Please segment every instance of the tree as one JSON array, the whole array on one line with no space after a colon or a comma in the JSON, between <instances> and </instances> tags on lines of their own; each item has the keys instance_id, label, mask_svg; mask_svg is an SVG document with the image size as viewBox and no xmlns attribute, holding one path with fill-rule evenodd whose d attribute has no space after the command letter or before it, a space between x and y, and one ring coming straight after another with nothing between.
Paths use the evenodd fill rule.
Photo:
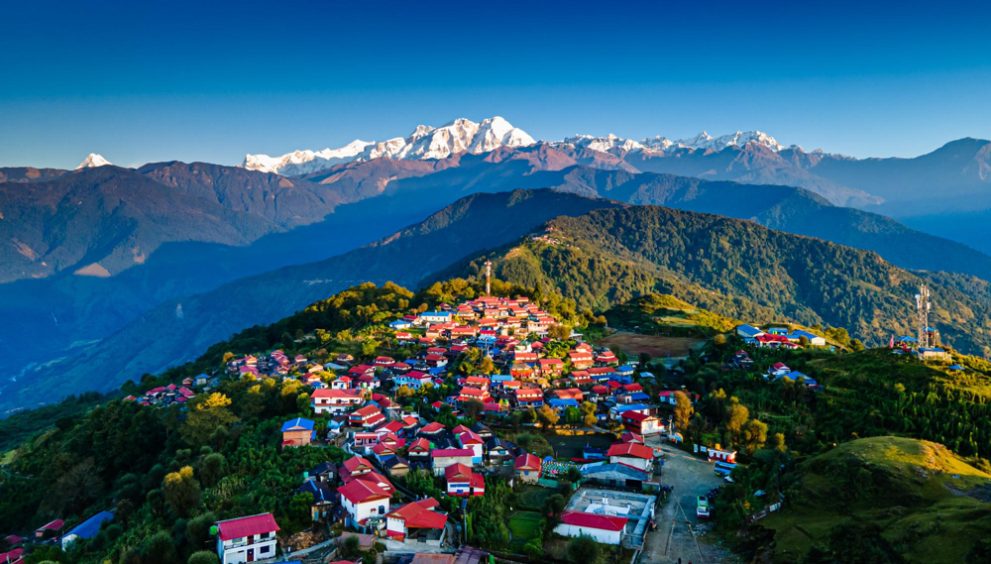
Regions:
<instances>
[{"instance_id":1,"label":"tree","mask_svg":"<svg viewBox=\"0 0 991 564\"><path fill-rule=\"evenodd\" d=\"M568 340L570 337L572 329L568 326L559 323L551 326L548 330L548 335L553 339L561 341Z\"/></svg>"},{"instance_id":2,"label":"tree","mask_svg":"<svg viewBox=\"0 0 991 564\"><path fill-rule=\"evenodd\" d=\"M206 443L214 433L221 428L225 430L230 425L237 421L237 417L230 411L231 400L224 393L214 392L195 404L181 430L182 435L186 442L197 447Z\"/></svg>"},{"instance_id":3,"label":"tree","mask_svg":"<svg viewBox=\"0 0 991 564\"><path fill-rule=\"evenodd\" d=\"M602 558L600 546L591 537L581 536L570 540L566 549L567 560L572 563L579 564L596 564L600 562Z\"/></svg>"},{"instance_id":4,"label":"tree","mask_svg":"<svg viewBox=\"0 0 991 564\"><path fill-rule=\"evenodd\" d=\"M176 548L171 535L167 531L161 530L149 537L143 542L141 550L141 562L149 564L176 564L180 561L176 552Z\"/></svg>"},{"instance_id":5,"label":"tree","mask_svg":"<svg viewBox=\"0 0 991 564\"><path fill-rule=\"evenodd\" d=\"M219 564L219 558L215 552L207 550L193 552L187 561L187 564Z\"/></svg>"},{"instance_id":6,"label":"tree","mask_svg":"<svg viewBox=\"0 0 991 564\"><path fill-rule=\"evenodd\" d=\"M210 546L212 539L210 532L212 526L217 520L216 514L210 512L206 512L190 519L187 523L186 528L186 537L193 549L205 549Z\"/></svg>"},{"instance_id":7,"label":"tree","mask_svg":"<svg viewBox=\"0 0 991 564\"><path fill-rule=\"evenodd\" d=\"M167 474L163 480L162 489L166 502L178 515L183 517L188 516L195 507L199 504L201 492L199 483L194 476L193 467L185 466L178 471Z\"/></svg>"},{"instance_id":8,"label":"tree","mask_svg":"<svg viewBox=\"0 0 991 564\"><path fill-rule=\"evenodd\" d=\"M477 370L478 374L488 375L493 374L496 369L495 365L491 357L485 354L480 361Z\"/></svg>"},{"instance_id":9,"label":"tree","mask_svg":"<svg viewBox=\"0 0 991 564\"><path fill-rule=\"evenodd\" d=\"M757 450L763 447L767 439L767 432L768 428L766 424L756 419L752 419L744 424L742 433L743 435L743 441L747 454L751 455Z\"/></svg>"},{"instance_id":10,"label":"tree","mask_svg":"<svg viewBox=\"0 0 991 564\"><path fill-rule=\"evenodd\" d=\"M728 342L728 337L724 334L720 333L713 337L713 344L721 348L725 346Z\"/></svg>"},{"instance_id":11,"label":"tree","mask_svg":"<svg viewBox=\"0 0 991 564\"><path fill-rule=\"evenodd\" d=\"M786 453L788 449L785 439L785 435L779 432L774 434L774 447L777 452L782 453Z\"/></svg>"},{"instance_id":12,"label":"tree","mask_svg":"<svg viewBox=\"0 0 991 564\"><path fill-rule=\"evenodd\" d=\"M203 457L200 463L198 473L201 481L204 486L210 487L216 484L223 476L226 465L226 459L221 453L210 453Z\"/></svg>"},{"instance_id":13,"label":"tree","mask_svg":"<svg viewBox=\"0 0 991 564\"><path fill-rule=\"evenodd\" d=\"M466 416L472 419L476 419L480 415L484 409L484 405L480 401L476 400L469 400L462 403L462 408Z\"/></svg>"},{"instance_id":14,"label":"tree","mask_svg":"<svg viewBox=\"0 0 991 564\"><path fill-rule=\"evenodd\" d=\"M552 517L559 515L564 508L566 503L564 496L560 494L554 494L547 497L544 503L544 508L545 514Z\"/></svg>"},{"instance_id":15,"label":"tree","mask_svg":"<svg viewBox=\"0 0 991 564\"><path fill-rule=\"evenodd\" d=\"M726 429L733 438L735 442L738 441L743 429L744 425L749 418L749 409L744 405L739 402L738 398L732 397L730 400L730 405L727 411Z\"/></svg>"},{"instance_id":16,"label":"tree","mask_svg":"<svg viewBox=\"0 0 991 564\"><path fill-rule=\"evenodd\" d=\"M684 392L679 390L674 392L675 403L674 412L675 426L678 431L684 433L688 428L691 418L694 413L694 409L688 395Z\"/></svg>"},{"instance_id":17,"label":"tree","mask_svg":"<svg viewBox=\"0 0 991 564\"><path fill-rule=\"evenodd\" d=\"M559 421L560 417L556 410L544 403L537 412L537 416L542 425L549 427L554 427Z\"/></svg>"}]
</instances>

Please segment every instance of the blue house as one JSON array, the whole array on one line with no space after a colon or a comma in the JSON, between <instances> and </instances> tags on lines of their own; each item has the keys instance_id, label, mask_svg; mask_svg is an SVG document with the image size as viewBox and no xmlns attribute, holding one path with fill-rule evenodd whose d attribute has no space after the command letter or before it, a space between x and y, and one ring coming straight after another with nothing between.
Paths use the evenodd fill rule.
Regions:
<instances>
[{"instance_id":1,"label":"blue house","mask_svg":"<svg viewBox=\"0 0 991 564\"><path fill-rule=\"evenodd\" d=\"M550 406L558 410L563 410L569 407L580 407L576 399L570 398L565 399L557 398L551 398L546 401Z\"/></svg>"},{"instance_id":2,"label":"blue house","mask_svg":"<svg viewBox=\"0 0 991 564\"><path fill-rule=\"evenodd\" d=\"M315 424L313 420L302 418L297 418L284 423L281 429L283 438L282 443L283 447L296 446L303 446L307 445L316 438Z\"/></svg>"},{"instance_id":3,"label":"blue house","mask_svg":"<svg viewBox=\"0 0 991 564\"><path fill-rule=\"evenodd\" d=\"M409 328L413 325L410 322L403 319L399 319L389 323L389 327L396 330L404 330Z\"/></svg>"},{"instance_id":4,"label":"blue house","mask_svg":"<svg viewBox=\"0 0 991 564\"><path fill-rule=\"evenodd\" d=\"M755 326L744 324L737 327L736 330L737 335L745 339L753 339L760 335L764 333L762 330Z\"/></svg>"},{"instance_id":5,"label":"blue house","mask_svg":"<svg viewBox=\"0 0 991 564\"><path fill-rule=\"evenodd\" d=\"M628 364L617 367L615 370L615 374L619 376L632 377L634 374L635 368L631 365Z\"/></svg>"}]
</instances>

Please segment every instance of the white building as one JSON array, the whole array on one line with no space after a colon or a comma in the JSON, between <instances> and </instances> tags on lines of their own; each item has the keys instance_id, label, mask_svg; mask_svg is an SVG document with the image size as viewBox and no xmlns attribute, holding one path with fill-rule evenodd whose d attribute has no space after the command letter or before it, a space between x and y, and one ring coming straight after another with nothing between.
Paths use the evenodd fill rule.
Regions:
<instances>
[{"instance_id":1,"label":"white building","mask_svg":"<svg viewBox=\"0 0 991 564\"><path fill-rule=\"evenodd\" d=\"M587 536L602 544L619 545L622 540L623 532L628 522L627 518L618 516L604 515L574 511L565 511L561 516L559 524L555 527L554 532L567 537L576 537Z\"/></svg>"},{"instance_id":2,"label":"white building","mask_svg":"<svg viewBox=\"0 0 991 564\"><path fill-rule=\"evenodd\" d=\"M383 518L390 510L390 493L373 483L360 479L355 479L344 486L338 488L341 498L342 505L347 513L350 520L354 525L362 525L368 518Z\"/></svg>"},{"instance_id":3,"label":"white building","mask_svg":"<svg viewBox=\"0 0 991 564\"><path fill-rule=\"evenodd\" d=\"M238 564L276 557L276 532L280 530L271 513L264 513L256 515L226 520L217 523L217 551L221 564Z\"/></svg>"},{"instance_id":4,"label":"white building","mask_svg":"<svg viewBox=\"0 0 991 564\"><path fill-rule=\"evenodd\" d=\"M311 404L315 414L323 414L327 413L332 414L344 413L363 402L361 395L356 391L337 389L328 389L324 388L315 390L311 396Z\"/></svg>"}]
</instances>

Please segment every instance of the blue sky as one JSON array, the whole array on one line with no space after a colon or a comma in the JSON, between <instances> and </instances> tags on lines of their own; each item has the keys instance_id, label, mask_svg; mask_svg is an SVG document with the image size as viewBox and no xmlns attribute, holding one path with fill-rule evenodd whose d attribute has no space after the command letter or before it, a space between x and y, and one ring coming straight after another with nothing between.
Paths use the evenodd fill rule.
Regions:
<instances>
[{"instance_id":1,"label":"blue sky","mask_svg":"<svg viewBox=\"0 0 991 564\"><path fill-rule=\"evenodd\" d=\"M0 53L0 165L73 166L92 150L121 165L173 159L237 163L246 152L283 153L293 149L338 146L354 138L381 139L408 133L418 123L438 125L460 116L476 119L499 114L538 138L553 139L577 133L686 137L703 130L716 134L742 129L764 129L783 142L859 156L916 156L960 136L991 138L991 60L988 43L989 3L841 2L602 2L450 2L418 1L396 2L54 2L36 0L4 4Z\"/></svg>"}]
</instances>

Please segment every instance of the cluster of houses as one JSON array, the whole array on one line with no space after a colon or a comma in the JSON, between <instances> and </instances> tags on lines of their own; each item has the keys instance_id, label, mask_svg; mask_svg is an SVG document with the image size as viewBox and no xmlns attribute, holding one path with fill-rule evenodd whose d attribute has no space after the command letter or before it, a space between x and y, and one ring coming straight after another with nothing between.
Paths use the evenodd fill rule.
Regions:
<instances>
[{"instance_id":1,"label":"cluster of houses","mask_svg":"<svg viewBox=\"0 0 991 564\"><path fill-rule=\"evenodd\" d=\"M186 378L181 385L171 384L155 387L146 391L139 396L131 395L126 396L123 400L134 402L139 405L144 406L166 407L172 405L183 405L197 395L191 388L194 384L194 379L190 378Z\"/></svg>"},{"instance_id":2,"label":"cluster of houses","mask_svg":"<svg viewBox=\"0 0 991 564\"><path fill-rule=\"evenodd\" d=\"M746 344L760 347L790 349L797 349L806 346L824 347L827 343L824 337L799 329L790 329L786 327L769 327L765 329L749 324L744 324L736 327L736 333Z\"/></svg>"}]
</instances>

